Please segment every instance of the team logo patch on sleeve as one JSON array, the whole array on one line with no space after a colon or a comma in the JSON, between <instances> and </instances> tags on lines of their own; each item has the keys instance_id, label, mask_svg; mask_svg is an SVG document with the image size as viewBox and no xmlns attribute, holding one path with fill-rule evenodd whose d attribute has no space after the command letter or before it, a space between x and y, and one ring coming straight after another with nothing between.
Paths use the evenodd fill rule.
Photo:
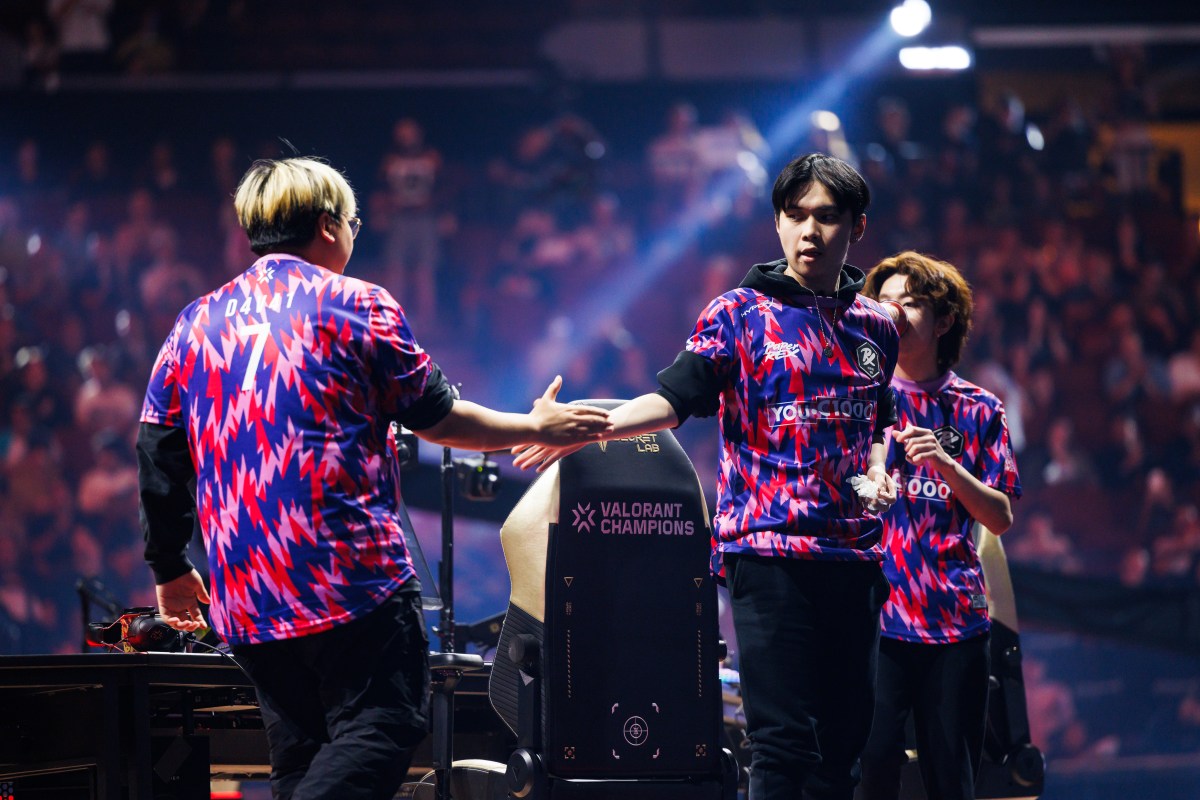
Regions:
<instances>
[{"instance_id":1,"label":"team logo patch on sleeve","mask_svg":"<svg viewBox=\"0 0 1200 800\"><path fill-rule=\"evenodd\" d=\"M958 458L962 455L965 438L962 434L953 427L949 425L945 425L933 431L935 437L945 452L953 458Z\"/></svg>"},{"instance_id":2,"label":"team logo patch on sleeve","mask_svg":"<svg viewBox=\"0 0 1200 800\"><path fill-rule=\"evenodd\" d=\"M873 379L878 378L882 371L881 358L880 352L869 342L864 341L856 347L856 357L857 363L860 369L864 374Z\"/></svg>"}]
</instances>

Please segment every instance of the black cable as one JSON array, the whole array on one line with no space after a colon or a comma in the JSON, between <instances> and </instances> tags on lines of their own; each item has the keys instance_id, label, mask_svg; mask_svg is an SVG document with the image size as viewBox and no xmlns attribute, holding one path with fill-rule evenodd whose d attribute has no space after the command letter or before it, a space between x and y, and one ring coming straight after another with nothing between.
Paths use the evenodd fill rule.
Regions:
<instances>
[{"instance_id":1,"label":"black cable","mask_svg":"<svg viewBox=\"0 0 1200 800\"><path fill-rule=\"evenodd\" d=\"M229 660L239 669L252 684L254 683L253 678L231 654L226 651L195 638L194 634L187 634L185 639L189 645L196 646L200 646L220 655Z\"/></svg>"}]
</instances>

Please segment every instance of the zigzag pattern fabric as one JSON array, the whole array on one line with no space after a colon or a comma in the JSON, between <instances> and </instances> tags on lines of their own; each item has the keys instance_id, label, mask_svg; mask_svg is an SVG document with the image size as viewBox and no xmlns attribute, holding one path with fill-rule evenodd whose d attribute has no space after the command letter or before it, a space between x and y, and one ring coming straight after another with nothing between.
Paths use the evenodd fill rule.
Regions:
<instances>
[{"instance_id":1,"label":"zigzag pattern fabric","mask_svg":"<svg viewBox=\"0 0 1200 800\"><path fill-rule=\"evenodd\" d=\"M383 288L282 254L263 256L243 274L185 307L158 355L141 414L142 422L186 428L192 458L197 470L196 505L208 557L213 603L209 616L217 632L230 644L252 644L316 633L368 613L415 575L396 512L401 480L389 423L420 397L435 365L415 341L398 302Z\"/></svg>"},{"instance_id":2,"label":"zigzag pattern fabric","mask_svg":"<svg viewBox=\"0 0 1200 800\"><path fill-rule=\"evenodd\" d=\"M897 484L898 501L884 517L884 570L893 588L882 614L882 636L918 643L950 643L981 635L990 629L983 574L972 536L973 519L932 467L908 464L903 447L889 434L888 468ZM985 485L1018 498L1022 491L1002 404L996 396L950 372L933 386L894 379L899 419L892 432L913 425L933 430L944 450Z\"/></svg>"},{"instance_id":3,"label":"zigzag pattern fabric","mask_svg":"<svg viewBox=\"0 0 1200 800\"><path fill-rule=\"evenodd\" d=\"M744 286L715 298L701 314L685 349L711 361L727 388L720 400L720 457L714 527L713 572L723 577L723 553L743 553L828 560L881 560L879 517L866 511L848 479L866 470L881 392L886 392L898 356L898 335L883 307L860 294L850 303L823 297L810 302L784 300ZM824 357L818 313L826 314L825 329L831 332L833 356Z\"/></svg>"}]
</instances>

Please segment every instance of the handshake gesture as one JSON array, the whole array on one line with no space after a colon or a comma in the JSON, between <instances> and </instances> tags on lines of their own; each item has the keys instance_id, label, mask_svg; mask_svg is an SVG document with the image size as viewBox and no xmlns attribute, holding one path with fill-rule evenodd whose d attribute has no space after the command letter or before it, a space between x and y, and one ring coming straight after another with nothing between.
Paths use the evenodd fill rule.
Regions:
<instances>
[{"instance_id":1,"label":"handshake gesture","mask_svg":"<svg viewBox=\"0 0 1200 800\"><path fill-rule=\"evenodd\" d=\"M558 404L555 398L562 384L561 376L556 376L542 396L534 401L531 417L545 419L541 426L547 435L542 441L524 443L510 448L514 458L514 465L521 469L536 467L538 472L543 472L556 462L594 441L600 441L614 429L609 417L609 412L592 406Z\"/></svg>"},{"instance_id":2,"label":"handshake gesture","mask_svg":"<svg viewBox=\"0 0 1200 800\"><path fill-rule=\"evenodd\" d=\"M613 428L608 411L593 406L561 404L556 399L563 382L561 376L556 376L541 397L534 400L530 417L534 425L536 440L532 439L523 446L538 445L552 447L579 443L580 445L599 440Z\"/></svg>"}]
</instances>

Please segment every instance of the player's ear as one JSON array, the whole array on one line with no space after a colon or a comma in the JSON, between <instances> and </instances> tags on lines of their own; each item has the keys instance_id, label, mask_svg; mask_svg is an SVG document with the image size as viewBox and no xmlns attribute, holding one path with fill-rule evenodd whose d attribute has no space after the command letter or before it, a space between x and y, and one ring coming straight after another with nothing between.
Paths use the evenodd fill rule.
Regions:
<instances>
[{"instance_id":1,"label":"player's ear","mask_svg":"<svg viewBox=\"0 0 1200 800\"><path fill-rule=\"evenodd\" d=\"M939 337L947 333L954 325L956 318L954 313L938 318L935 324L935 335Z\"/></svg>"},{"instance_id":2,"label":"player's ear","mask_svg":"<svg viewBox=\"0 0 1200 800\"><path fill-rule=\"evenodd\" d=\"M323 212L318 218L316 225L316 235L331 243L335 242L339 225L339 221L327 212Z\"/></svg>"},{"instance_id":3,"label":"player's ear","mask_svg":"<svg viewBox=\"0 0 1200 800\"><path fill-rule=\"evenodd\" d=\"M861 240L861 239L865 233L866 225L866 215L861 213L854 223L851 235L851 243L856 243Z\"/></svg>"}]
</instances>

